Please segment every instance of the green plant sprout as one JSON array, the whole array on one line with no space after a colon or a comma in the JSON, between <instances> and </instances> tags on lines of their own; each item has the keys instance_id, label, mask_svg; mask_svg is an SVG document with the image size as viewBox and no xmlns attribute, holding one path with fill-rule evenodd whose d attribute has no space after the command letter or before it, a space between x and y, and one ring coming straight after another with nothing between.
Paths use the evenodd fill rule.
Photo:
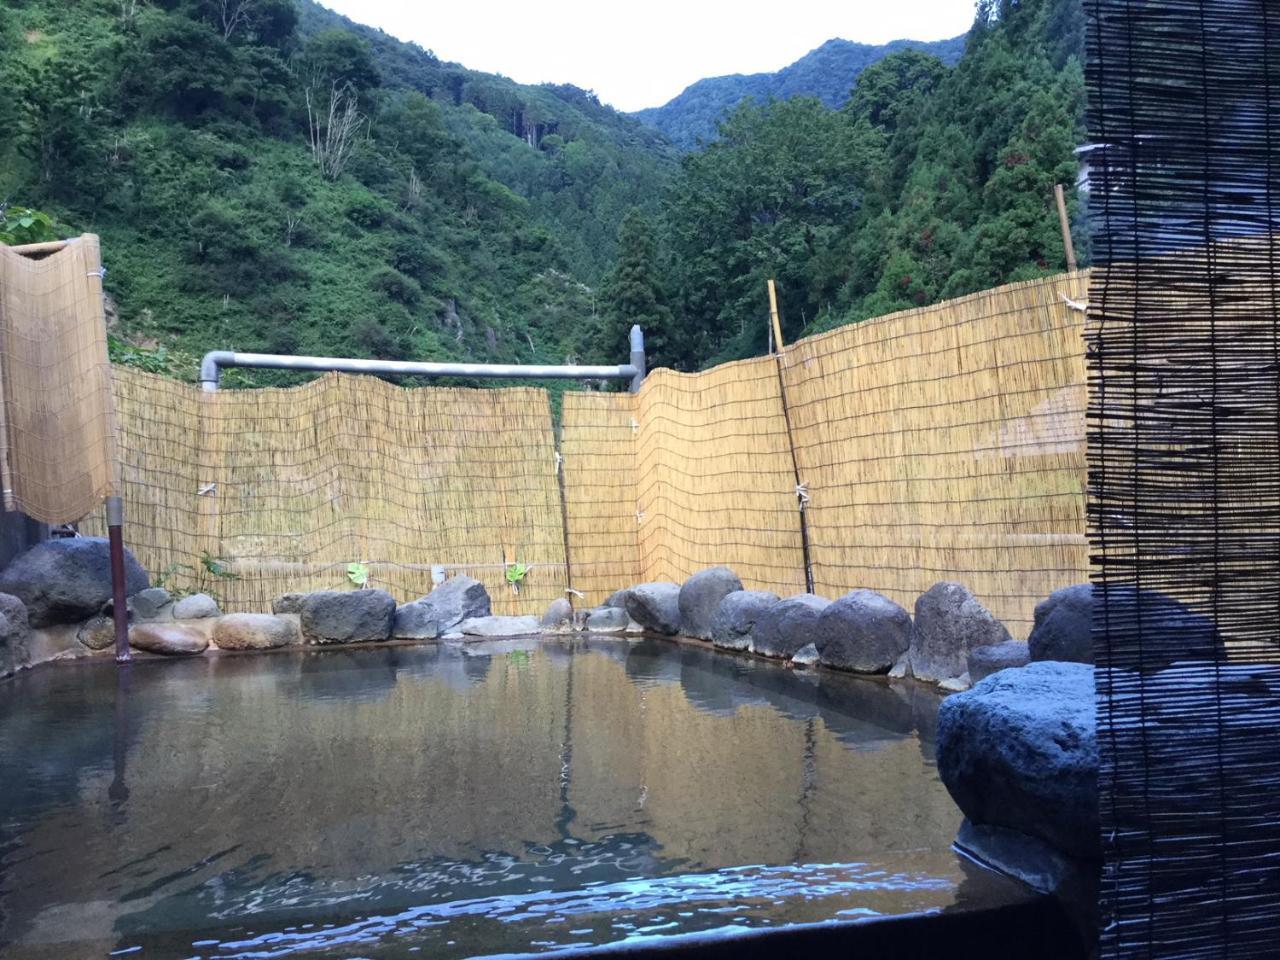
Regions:
<instances>
[{"instance_id":1,"label":"green plant sprout","mask_svg":"<svg viewBox=\"0 0 1280 960\"><path fill-rule=\"evenodd\" d=\"M520 593L520 586L525 579L532 568L529 566L518 562L514 562L506 566L505 576L506 580L516 594Z\"/></svg>"},{"instance_id":2,"label":"green plant sprout","mask_svg":"<svg viewBox=\"0 0 1280 960\"><path fill-rule=\"evenodd\" d=\"M370 571L366 564L359 562L352 562L347 565L347 574L348 578L357 588L362 589L367 588L370 577Z\"/></svg>"}]
</instances>

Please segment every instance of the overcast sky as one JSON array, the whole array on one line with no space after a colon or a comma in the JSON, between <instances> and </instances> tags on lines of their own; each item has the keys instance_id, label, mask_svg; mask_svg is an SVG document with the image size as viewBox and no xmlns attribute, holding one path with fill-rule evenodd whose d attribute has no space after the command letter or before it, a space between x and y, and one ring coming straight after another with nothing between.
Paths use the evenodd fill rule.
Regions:
<instances>
[{"instance_id":1,"label":"overcast sky","mask_svg":"<svg viewBox=\"0 0 1280 960\"><path fill-rule=\"evenodd\" d=\"M974 13L974 0L794 0L765 3L754 0L634 0L624 4L602 0L453 0L445 3L416 0L320 0L342 14L433 50L438 57L482 71L500 73L524 83L567 82L595 91L602 100L627 111L663 104L699 78L726 74L773 71L793 61L832 37L877 44L898 38L937 40L967 32Z\"/></svg>"}]
</instances>

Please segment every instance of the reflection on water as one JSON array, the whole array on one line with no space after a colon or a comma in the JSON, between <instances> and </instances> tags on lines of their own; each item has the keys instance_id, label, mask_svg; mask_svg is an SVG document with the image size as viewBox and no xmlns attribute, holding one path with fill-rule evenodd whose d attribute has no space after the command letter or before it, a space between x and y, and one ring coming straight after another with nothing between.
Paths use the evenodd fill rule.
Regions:
<instances>
[{"instance_id":1,"label":"reflection on water","mask_svg":"<svg viewBox=\"0 0 1280 960\"><path fill-rule=\"evenodd\" d=\"M571 640L387 647L136 664L127 670L92 664L34 671L0 688L0 944L17 957L95 955L142 946L144 956L391 956L416 948L436 957L617 941L664 933L945 907L956 901L965 871L949 849L960 818L932 769L931 733L938 700L922 689L788 669L673 643L594 637Z\"/></svg>"}]
</instances>

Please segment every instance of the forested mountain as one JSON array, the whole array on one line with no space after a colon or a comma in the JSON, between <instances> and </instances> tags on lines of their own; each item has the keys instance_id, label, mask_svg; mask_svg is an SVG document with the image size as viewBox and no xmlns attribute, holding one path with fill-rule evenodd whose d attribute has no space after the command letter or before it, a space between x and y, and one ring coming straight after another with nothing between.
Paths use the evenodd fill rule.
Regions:
<instances>
[{"instance_id":1,"label":"forested mountain","mask_svg":"<svg viewBox=\"0 0 1280 960\"><path fill-rule=\"evenodd\" d=\"M262 0L225 4L217 0L0 0L0 200L46 210L69 229L97 231L103 236L108 289L118 306L122 332L135 342L190 354L214 347L287 352L547 362L581 354L595 332L596 286L612 266L619 226L630 209L654 211L677 164L661 136L575 87L528 87L438 60L431 52L345 20L308 0ZM608 352L624 357L625 341Z\"/></svg>"},{"instance_id":2,"label":"forested mountain","mask_svg":"<svg viewBox=\"0 0 1280 960\"><path fill-rule=\"evenodd\" d=\"M715 138L717 125L745 99L761 104L771 99L788 99L799 96L815 97L828 107L840 107L846 102L858 75L863 69L891 54L906 49L915 49L937 57L949 66L959 59L964 48L964 37L928 42L897 40L881 45L868 45L837 38L829 40L790 65L772 73L740 74L702 79L691 85L665 105L637 111L633 115L661 132L679 147L689 150Z\"/></svg>"},{"instance_id":3,"label":"forested mountain","mask_svg":"<svg viewBox=\"0 0 1280 960\"><path fill-rule=\"evenodd\" d=\"M956 65L917 49L898 50L863 69L843 106L838 76L804 81L826 97L796 97L738 106L706 148L680 155L663 136L573 86L526 86L441 61L429 51L350 22L306 0L0 0L0 236L14 236L2 204L43 209L63 233L91 230L102 234L107 286L118 312L116 358L193 379L195 355L212 348L422 359L618 362L631 322L645 326L655 363L689 370L764 349L765 279L779 280L787 337L1061 269L1064 256L1051 201L1054 182L1073 183L1083 124L1083 16L1079 0L983 0Z\"/></svg>"}]
</instances>

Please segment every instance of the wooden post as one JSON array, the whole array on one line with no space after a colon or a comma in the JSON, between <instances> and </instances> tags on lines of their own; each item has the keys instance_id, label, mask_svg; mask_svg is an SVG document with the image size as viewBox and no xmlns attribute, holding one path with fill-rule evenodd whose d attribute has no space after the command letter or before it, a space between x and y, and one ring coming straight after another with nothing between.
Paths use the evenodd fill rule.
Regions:
<instances>
[{"instance_id":1,"label":"wooden post","mask_svg":"<svg viewBox=\"0 0 1280 960\"><path fill-rule=\"evenodd\" d=\"M774 279L770 278L767 282L770 309L771 327L774 344L774 352L781 353L784 345L780 324L775 283Z\"/></svg>"},{"instance_id":2,"label":"wooden post","mask_svg":"<svg viewBox=\"0 0 1280 960\"><path fill-rule=\"evenodd\" d=\"M1078 269L1067 210L1064 191L1062 184L1055 184L1054 191L1062 235L1068 272L1074 272Z\"/></svg>"},{"instance_id":3,"label":"wooden post","mask_svg":"<svg viewBox=\"0 0 1280 960\"><path fill-rule=\"evenodd\" d=\"M128 638L128 620L123 539L122 535L123 513L122 499L118 495L107 497L106 510L109 540L109 562L111 571L115 657L117 663L128 663L131 659Z\"/></svg>"}]
</instances>

